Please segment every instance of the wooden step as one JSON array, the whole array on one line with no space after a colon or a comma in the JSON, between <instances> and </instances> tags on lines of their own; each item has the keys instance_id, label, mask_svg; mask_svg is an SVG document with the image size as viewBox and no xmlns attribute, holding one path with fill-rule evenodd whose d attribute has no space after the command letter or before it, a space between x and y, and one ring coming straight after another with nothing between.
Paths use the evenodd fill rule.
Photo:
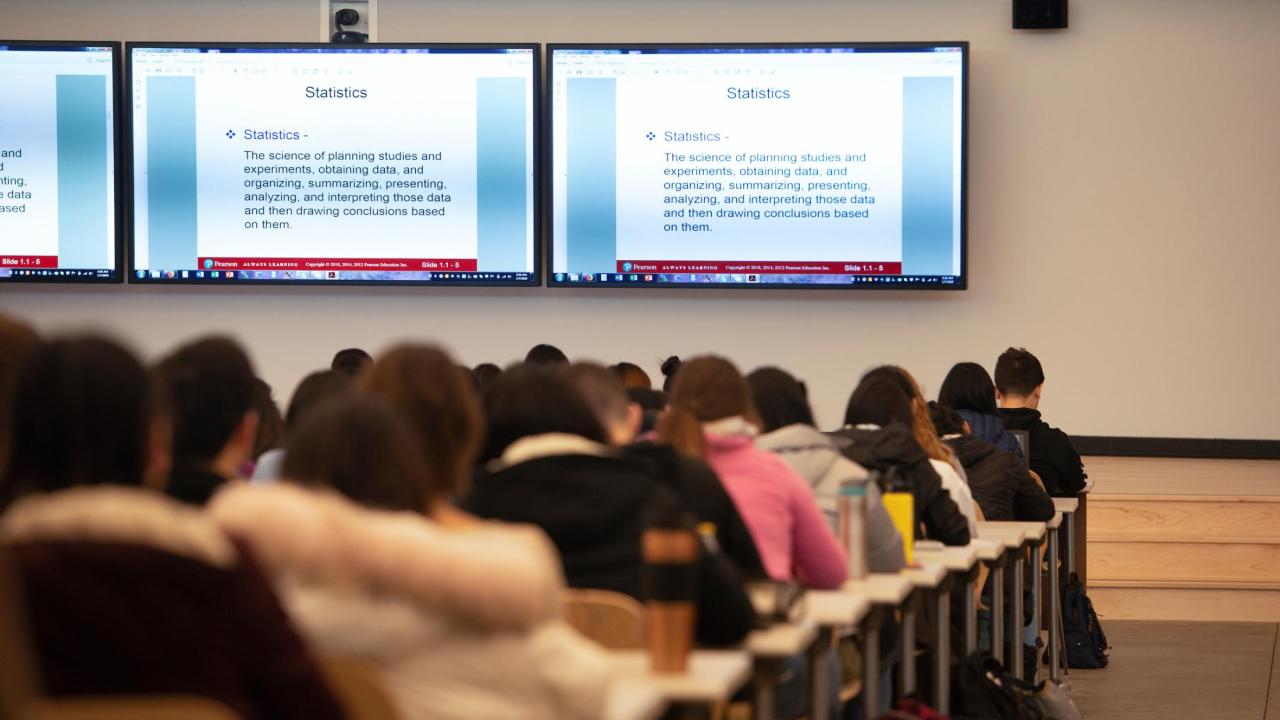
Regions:
<instances>
[{"instance_id":1,"label":"wooden step","mask_svg":"<svg viewBox=\"0 0 1280 720\"><path fill-rule=\"evenodd\" d=\"M1280 544L1210 544L1190 542L1096 542L1091 536L1088 557L1088 574L1091 582L1114 580L1221 584L1226 583L1267 583L1280 582Z\"/></svg>"},{"instance_id":2,"label":"wooden step","mask_svg":"<svg viewBox=\"0 0 1280 720\"><path fill-rule=\"evenodd\" d=\"M1091 496L1087 515L1089 543L1133 542L1280 544L1280 497L1101 495Z\"/></svg>"},{"instance_id":3,"label":"wooden step","mask_svg":"<svg viewBox=\"0 0 1280 720\"><path fill-rule=\"evenodd\" d=\"M1108 620L1178 620L1187 621L1280 622L1280 590L1193 588L1108 587L1091 582L1089 595L1105 629Z\"/></svg>"}]
</instances>

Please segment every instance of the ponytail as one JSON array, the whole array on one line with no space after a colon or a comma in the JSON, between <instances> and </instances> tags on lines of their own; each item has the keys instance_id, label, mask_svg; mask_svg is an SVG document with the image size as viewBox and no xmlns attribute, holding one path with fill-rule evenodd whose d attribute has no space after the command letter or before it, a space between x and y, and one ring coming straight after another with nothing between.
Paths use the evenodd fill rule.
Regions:
<instances>
[{"instance_id":1,"label":"ponytail","mask_svg":"<svg viewBox=\"0 0 1280 720\"><path fill-rule=\"evenodd\" d=\"M670 445L681 455L692 458L701 459L705 457L705 442L701 422L687 410L675 405L670 405L657 422L656 430L659 441Z\"/></svg>"}]
</instances>

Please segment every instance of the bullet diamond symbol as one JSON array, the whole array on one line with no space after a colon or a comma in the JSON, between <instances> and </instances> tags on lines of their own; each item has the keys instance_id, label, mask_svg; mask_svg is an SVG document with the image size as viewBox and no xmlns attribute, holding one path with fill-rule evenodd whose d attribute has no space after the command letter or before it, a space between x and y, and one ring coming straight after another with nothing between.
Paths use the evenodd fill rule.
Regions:
<instances>
[{"instance_id":1,"label":"bullet diamond symbol","mask_svg":"<svg viewBox=\"0 0 1280 720\"><path fill-rule=\"evenodd\" d=\"M646 135L647 139L651 141L655 139L656 135L652 132L648 132Z\"/></svg>"},{"instance_id":2,"label":"bullet diamond symbol","mask_svg":"<svg viewBox=\"0 0 1280 720\"><path fill-rule=\"evenodd\" d=\"M233 130L228 130L225 135L229 138L227 139L232 139L236 136L236 132Z\"/></svg>"}]
</instances>

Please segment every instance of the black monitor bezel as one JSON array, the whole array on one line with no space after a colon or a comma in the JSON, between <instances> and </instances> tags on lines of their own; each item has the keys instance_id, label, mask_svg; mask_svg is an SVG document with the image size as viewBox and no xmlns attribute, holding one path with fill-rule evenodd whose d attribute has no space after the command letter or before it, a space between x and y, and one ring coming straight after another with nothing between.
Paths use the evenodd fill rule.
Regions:
<instances>
[{"instance_id":1,"label":"black monitor bezel","mask_svg":"<svg viewBox=\"0 0 1280 720\"><path fill-rule=\"evenodd\" d=\"M542 208L546 230L546 283L548 288L573 289L586 287L617 288L728 290L759 290L898 291L905 290L966 291L969 283L968 252L969 104L970 46L969 41L870 41L863 42L627 43L550 43L545 46L546 90L548 96L543 103L544 156L542 185L545 202ZM718 50L753 49L848 48L871 51L885 51L935 47L958 47L962 53L961 103L960 275L954 283L902 282L834 284L748 283L635 283L555 281L554 262L555 243L553 219L554 205L553 99L550 95L554 92L554 53L559 50L622 50L705 49Z\"/></svg>"},{"instance_id":2,"label":"black monitor bezel","mask_svg":"<svg viewBox=\"0 0 1280 720\"><path fill-rule=\"evenodd\" d=\"M138 278L134 265L135 227L133 216L134 201L133 102L126 103L126 117L122 125L126 143L128 175L126 205L129 211L126 234L129 257L125 274L129 284L190 287L221 286L255 287L273 285L308 287L399 287L403 288L458 287L539 287L542 283L542 185L540 181L542 170L542 44L526 42L504 43L373 43L351 44L268 42L139 42L126 43L124 62L124 85L132 94L133 82L133 49L162 48L227 49L314 49L341 52L358 52L365 49L515 50L531 49L533 57L532 78L532 126L533 188L532 222L533 263L529 279L524 281L464 280L307 280L285 279L228 279Z\"/></svg>"},{"instance_id":3,"label":"black monitor bezel","mask_svg":"<svg viewBox=\"0 0 1280 720\"><path fill-rule=\"evenodd\" d=\"M113 227L114 266L109 277L83 277L49 276L11 277L0 278L0 285L52 284L100 285L123 284L126 264L125 254L126 206L123 195L126 173L122 90L122 43L118 41L36 40L0 40L0 45L26 49L54 49L66 51L75 51L93 47L110 47L112 58L112 98L114 189L113 203L115 207ZM69 268L73 270L99 270L99 268Z\"/></svg>"}]
</instances>

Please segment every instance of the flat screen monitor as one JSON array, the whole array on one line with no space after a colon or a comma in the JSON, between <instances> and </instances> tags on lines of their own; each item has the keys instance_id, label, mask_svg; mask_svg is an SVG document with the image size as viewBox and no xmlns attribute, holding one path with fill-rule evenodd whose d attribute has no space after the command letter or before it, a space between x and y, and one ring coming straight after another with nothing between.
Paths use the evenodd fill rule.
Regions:
<instances>
[{"instance_id":1,"label":"flat screen monitor","mask_svg":"<svg viewBox=\"0 0 1280 720\"><path fill-rule=\"evenodd\" d=\"M35 282L119 282L121 277L121 215L118 205L119 162L117 109L120 45L112 42L34 42L0 41L0 283Z\"/></svg>"},{"instance_id":2,"label":"flat screen monitor","mask_svg":"<svg viewBox=\"0 0 1280 720\"><path fill-rule=\"evenodd\" d=\"M966 124L967 42L762 45L549 45L551 285L611 286L929 289L963 289L966 284Z\"/></svg>"},{"instance_id":3,"label":"flat screen monitor","mask_svg":"<svg viewBox=\"0 0 1280 720\"><path fill-rule=\"evenodd\" d=\"M136 43L128 45L128 83L132 145L131 282L490 285L530 285L540 283L536 183L539 57L537 45L312 45Z\"/></svg>"}]
</instances>

